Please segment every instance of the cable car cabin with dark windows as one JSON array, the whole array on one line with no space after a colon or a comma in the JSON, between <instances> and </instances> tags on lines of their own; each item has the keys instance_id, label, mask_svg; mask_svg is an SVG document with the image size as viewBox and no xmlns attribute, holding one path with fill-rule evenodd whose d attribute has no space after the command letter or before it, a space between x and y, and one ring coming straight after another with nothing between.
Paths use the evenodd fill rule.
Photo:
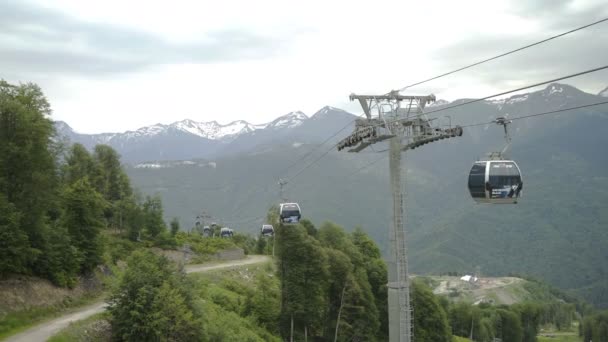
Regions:
<instances>
[{"instance_id":1,"label":"cable car cabin with dark windows","mask_svg":"<svg viewBox=\"0 0 608 342\"><path fill-rule=\"evenodd\" d=\"M471 195L474 200L479 203L508 204L512 204L517 203L518 199L522 196L523 183L520 170L517 164L511 160L490 160L474 162L469 175L468 187Z\"/></svg>"},{"instance_id":2,"label":"cable car cabin with dark windows","mask_svg":"<svg viewBox=\"0 0 608 342\"><path fill-rule=\"evenodd\" d=\"M294 224L299 222L301 218L301 211L300 206L296 203L281 203L280 206L280 210L279 215L281 223L290 223Z\"/></svg>"},{"instance_id":3,"label":"cable car cabin with dark windows","mask_svg":"<svg viewBox=\"0 0 608 342\"><path fill-rule=\"evenodd\" d=\"M220 231L220 235L222 238L226 238L234 236L233 235L233 230L227 227L222 227Z\"/></svg>"},{"instance_id":4,"label":"cable car cabin with dark windows","mask_svg":"<svg viewBox=\"0 0 608 342\"><path fill-rule=\"evenodd\" d=\"M204 226L203 229L203 236L206 236L207 237L211 235L211 228L208 226Z\"/></svg>"},{"instance_id":5,"label":"cable car cabin with dark windows","mask_svg":"<svg viewBox=\"0 0 608 342\"><path fill-rule=\"evenodd\" d=\"M264 224L261 229L261 235L264 236L273 236L274 234L274 229L272 225Z\"/></svg>"}]
</instances>

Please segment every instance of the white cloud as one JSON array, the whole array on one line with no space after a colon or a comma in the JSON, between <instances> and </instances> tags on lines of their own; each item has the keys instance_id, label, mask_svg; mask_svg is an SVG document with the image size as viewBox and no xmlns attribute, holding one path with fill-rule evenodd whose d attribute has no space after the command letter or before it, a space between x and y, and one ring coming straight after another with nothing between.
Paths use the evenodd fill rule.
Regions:
<instances>
[{"instance_id":1,"label":"white cloud","mask_svg":"<svg viewBox=\"0 0 608 342\"><path fill-rule=\"evenodd\" d=\"M202 121L216 120L223 123L241 118L259 124L294 110L301 110L310 115L327 104L360 112L357 106L347 103L350 92L367 93L385 92L454 68L449 58L454 53L467 61L489 56L486 49L481 57L473 51L457 51L459 44L491 39L522 43L502 47L497 43L498 53L558 32L547 32L545 23L530 15L532 10L515 1L472 1L462 2L431 0L415 3L404 1L308 1L304 2L231 0L227 1L197 1L147 2L110 0L94 4L75 0L57 0L52 3L41 2L36 6L47 6L42 13L61 13L63 20L78 20L71 29L78 30L77 24L86 27L89 40L76 45L69 41L47 49L67 50L74 59L65 65L26 68L19 64L19 70L9 70L6 77L11 81L31 81L39 83L50 98L56 118L66 121L77 130L83 132L120 131L160 122L167 123L186 118ZM463 73L415 88L411 92L425 94L432 91L441 98L474 97L487 95L509 84L526 83L510 73L503 83L488 79L487 74L500 74L499 60L489 68ZM106 48L102 58L81 63L73 50ZM601 3L588 0L565 3L563 9L581 11ZM99 29L107 26L115 29L96 45L95 37ZM16 47L15 36L3 37L0 33L0 44ZM47 67L80 69L78 73L54 72ZM111 59L107 56L130 56L132 63ZM120 41L120 34L129 34L132 40ZM90 66L106 67L102 73ZM576 41L572 41L570 48L575 49Z\"/></svg>"}]
</instances>

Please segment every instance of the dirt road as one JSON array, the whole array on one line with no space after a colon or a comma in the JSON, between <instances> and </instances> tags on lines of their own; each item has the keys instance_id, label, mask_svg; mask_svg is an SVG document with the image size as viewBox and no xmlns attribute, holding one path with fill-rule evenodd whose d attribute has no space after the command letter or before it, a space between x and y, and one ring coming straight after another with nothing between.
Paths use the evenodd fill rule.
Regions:
<instances>
[{"instance_id":1,"label":"dirt road","mask_svg":"<svg viewBox=\"0 0 608 342\"><path fill-rule=\"evenodd\" d=\"M77 311L49 321L42 323L16 335L7 338L3 341L10 342L22 342L45 341L56 333L65 328L72 322L85 319L93 315L104 311L106 306L106 302L99 302L83 308ZM271 260L268 256L249 256L247 259L236 260L210 265L190 265L185 268L187 273L205 272L213 270L238 266L260 263Z\"/></svg>"}]
</instances>

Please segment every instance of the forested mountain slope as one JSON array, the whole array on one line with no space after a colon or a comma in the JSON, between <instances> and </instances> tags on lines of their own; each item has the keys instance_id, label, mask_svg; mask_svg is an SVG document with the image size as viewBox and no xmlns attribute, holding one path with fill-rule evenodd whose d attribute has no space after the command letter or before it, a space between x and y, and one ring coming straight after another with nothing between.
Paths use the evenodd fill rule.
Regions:
<instances>
[{"instance_id":1,"label":"forested mountain slope","mask_svg":"<svg viewBox=\"0 0 608 342\"><path fill-rule=\"evenodd\" d=\"M412 271L420 273L452 271L470 272L478 265L486 275L505 275L509 273L525 273L540 277L563 289L579 289L580 293L597 305L608 306L608 254L604 251L608 240L608 213L605 209L608 198L608 155L604 150L608 143L606 132L608 117L606 106L599 106L548 116L514 121L511 155L520 165L524 179L523 197L518 205L508 206L477 205L470 199L466 186L468 172L473 161L490 151L502 148L503 140L501 127L488 125L466 128L463 137L445 140L406 153L404 158L407 169L407 221L409 254ZM126 170L139 188L148 193L160 192L167 207L166 214L191 223L201 210L205 210L240 231L256 231L269 205L278 202L279 188L276 182L284 168L316 145L274 144L258 151L227 158L154 168L131 168ZM329 219L349 227L360 225L386 250L390 209L387 158L352 175L359 168L380 157L371 150L357 154L333 151L293 180L286 188L287 198L300 202L305 216L314 220ZM584 93L572 87L554 84L544 90L498 102L484 102L444 111L445 115L451 115L453 123L466 124L489 121L499 115L514 117L601 101L601 97ZM323 146L309 158L288 171L291 176L330 146ZM379 144L374 150L383 150Z\"/></svg>"}]
</instances>

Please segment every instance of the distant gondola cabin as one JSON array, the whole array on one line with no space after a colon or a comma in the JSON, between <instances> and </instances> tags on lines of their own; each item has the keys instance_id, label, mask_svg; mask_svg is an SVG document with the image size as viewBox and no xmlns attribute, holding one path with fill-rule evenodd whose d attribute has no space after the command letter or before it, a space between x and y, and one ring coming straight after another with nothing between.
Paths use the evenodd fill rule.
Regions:
<instances>
[{"instance_id":1,"label":"distant gondola cabin","mask_svg":"<svg viewBox=\"0 0 608 342\"><path fill-rule=\"evenodd\" d=\"M281 223L298 223L301 218L301 211L300 207L298 203L281 203L280 206L279 215Z\"/></svg>"},{"instance_id":2,"label":"distant gondola cabin","mask_svg":"<svg viewBox=\"0 0 608 342\"><path fill-rule=\"evenodd\" d=\"M273 226L268 224L263 224L261 230L261 235L264 236L273 236L274 234L274 230Z\"/></svg>"}]
</instances>

